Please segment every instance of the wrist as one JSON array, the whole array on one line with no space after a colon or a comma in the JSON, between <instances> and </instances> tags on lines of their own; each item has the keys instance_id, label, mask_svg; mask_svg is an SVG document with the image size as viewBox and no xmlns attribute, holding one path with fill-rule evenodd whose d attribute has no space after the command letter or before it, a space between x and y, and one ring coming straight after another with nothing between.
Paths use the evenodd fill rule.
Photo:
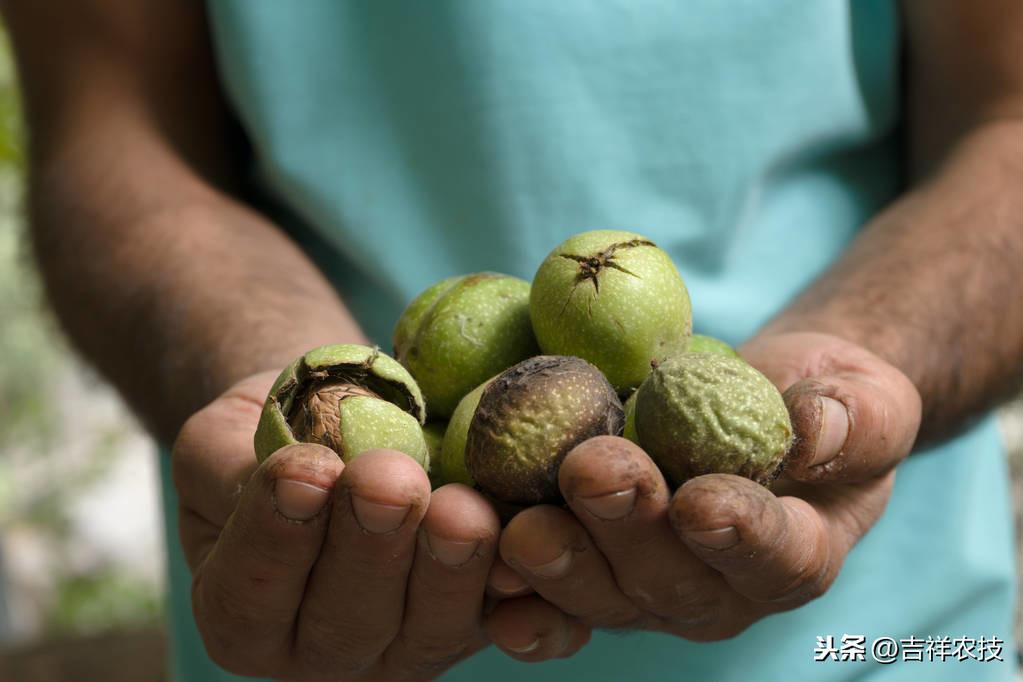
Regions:
<instances>
[{"instance_id":1,"label":"wrist","mask_svg":"<svg viewBox=\"0 0 1023 682\"><path fill-rule=\"evenodd\" d=\"M834 336L868 350L903 372L914 384L919 385L912 356L906 353L908 342L905 331L886 321L865 319L841 312L837 305L830 310L819 310L795 312L785 311L771 320L757 333L755 337L766 337L792 333L819 333Z\"/></svg>"}]
</instances>

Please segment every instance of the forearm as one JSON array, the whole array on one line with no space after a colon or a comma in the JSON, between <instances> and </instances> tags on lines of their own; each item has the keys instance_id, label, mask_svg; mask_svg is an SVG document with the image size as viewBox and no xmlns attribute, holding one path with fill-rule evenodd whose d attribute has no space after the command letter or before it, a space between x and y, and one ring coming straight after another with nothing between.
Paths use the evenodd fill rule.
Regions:
<instances>
[{"instance_id":1,"label":"forearm","mask_svg":"<svg viewBox=\"0 0 1023 682\"><path fill-rule=\"evenodd\" d=\"M238 175L237 136L217 78L202 1L139 3L128 0L83 0L73 3L0 2L12 36L22 80L30 138L29 210L35 254L54 308L74 344L115 384L148 427L164 442L171 441L186 418L240 378L257 371L278 368L312 346L332 341L363 340L360 331L327 281L282 231L232 197Z\"/></svg>"},{"instance_id":2,"label":"forearm","mask_svg":"<svg viewBox=\"0 0 1023 682\"><path fill-rule=\"evenodd\" d=\"M40 182L34 191L33 221L36 250L52 303L74 344L116 385L156 437L169 442L186 417L239 379L257 371L281 367L302 352L321 343L365 340L333 291L311 263L274 225L227 199L185 197L166 206L156 206L125 217L105 213L106 198L67 188L62 191Z\"/></svg>"},{"instance_id":3,"label":"forearm","mask_svg":"<svg viewBox=\"0 0 1023 682\"><path fill-rule=\"evenodd\" d=\"M872 221L838 262L765 328L764 333L801 330L829 332L863 345L901 369L916 385L923 400L922 440L945 437L1019 388L1023 368L1023 269L1023 195L1018 191L1023 181L1023 124L1001 123L982 126L963 138L936 171Z\"/></svg>"}]
</instances>

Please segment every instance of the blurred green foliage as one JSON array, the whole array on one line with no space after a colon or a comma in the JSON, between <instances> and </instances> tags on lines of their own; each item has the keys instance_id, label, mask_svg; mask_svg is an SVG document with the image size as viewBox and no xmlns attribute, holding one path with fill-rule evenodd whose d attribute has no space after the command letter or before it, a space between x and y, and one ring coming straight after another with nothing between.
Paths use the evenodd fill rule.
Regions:
<instances>
[{"instance_id":1,"label":"blurred green foliage","mask_svg":"<svg viewBox=\"0 0 1023 682\"><path fill-rule=\"evenodd\" d=\"M45 303L43 289L32 263L23 210L25 147L18 90L7 39L0 26L0 542L5 526L31 530L50 547L55 592L47 597L48 610L42 616L44 630L50 634L73 634L159 622L163 608L162 597L154 586L107 559L94 564L86 572L71 569L75 541L70 507L81 495L98 494L94 484L100 483L117 459L124 427L96 426L103 430L89 435L91 448L84 464L72 465L62 460L61 443L83 434L69 434L59 416L59 394L69 373L84 371L73 357ZM26 452L35 466L42 465L53 474L29 493L18 487L17 466L25 467Z\"/></svg>"},{"instance_id":2,"label":"blurred green foliage","mask_svg":"<svg viewBox=\"0 0 1023 682\"><path fill-rule=\"evenodd\" d=\"M37 447L51 447L56 430L47 418L46 390L42 387L63 368L66 352L48 317L43 312L41 289L36 274L29 262L26 241L22 238L24 223L21 207L23 190L24 147L18 95L6 38L0 35L0 322L0 416L0 450L15 444Z\"/></svg>"},{"instance_id":3,"label":"blurred green foliage","mask_svg":"<svg viewBox=\"0 0 1023 682\"><path fill-rule=\"evenodd\" d=\"M60 584L56 600L47 614L45 625L46 632L57 635L96 633L114 627L154 625L160 622L163 611L162 597L154 590L152 585L114 566L107 566L84 574L67 576Z\"/></svg>"}]
</instances>

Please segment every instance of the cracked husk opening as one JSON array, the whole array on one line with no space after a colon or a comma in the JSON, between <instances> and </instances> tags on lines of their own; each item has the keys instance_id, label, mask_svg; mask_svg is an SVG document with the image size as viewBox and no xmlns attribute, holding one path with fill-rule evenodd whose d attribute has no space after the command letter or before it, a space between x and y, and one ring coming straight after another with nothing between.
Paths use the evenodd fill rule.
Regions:
<instances>
[{"instance_id":1,"label":"cracked husk opening","mask_svg":"<svg viewBox=\"0 0 1023 682\"><path fill-rule=\"evenodd\" d=\"M341 454L342 442L340 431L340 406L342 401L352 396L381 397L367 388L343 381L312 382L304 394L295 400L291 414L285 415L295 438L302 442L322 444Z\"/></svg>"},{"instance_id":2,"label":"cracked husk opening","mask_svg":"<svg viewBox=\"0 0 1023 682\"><path fill-rule=\"evenodd\" d=\"M624 267L615 260L616 254L627 249L643 246L657 247L654 243L645 239L634 239L629 241L615 243L596 253L585 255L563 253L558 256L578 262L579 271L576 276L576 284L590 280L596 292L599 293L599 274L605 269L614 269L634 277L639 276Z\"/></svg>"}]
</instances>

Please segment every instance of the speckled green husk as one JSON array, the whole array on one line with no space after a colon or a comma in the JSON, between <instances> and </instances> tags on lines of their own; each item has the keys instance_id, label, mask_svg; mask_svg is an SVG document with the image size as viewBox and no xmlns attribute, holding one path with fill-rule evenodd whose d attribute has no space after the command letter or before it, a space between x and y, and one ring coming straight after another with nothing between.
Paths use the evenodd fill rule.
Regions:
<instances>
[{"instance_id":1,"label":"speckled green husk","mask_svg":"<svg viewBox=\"0 0 1023 682\"><path fill-rule=\"evenodd\" d=\"M456 482L475 487L475 483L468 471L465 459L465 448L469 427L482 394L489 382L485 382L474 389L462 398L452 415L445 433L441 453L441 467L444 483Z\"/></svg>"},{"instance_id":2,"label":"speckled green husk","mask_svg":"<svg viewBox=\"0 0 1023 682\"><path fill-rule=\"evenodd\" d=\"M429 466L429 452L421 426L416 419L390 402L374 397L353 396L340 402L339 411L340 435L339 454L345 463L367 450L377 448L394 449L409 455L428 470Z\"/></svg>"},{"instance_id":3,"label":"speckled green husk","mask_svg":"<svg viewBox=\"0 0 1023 682\"><path fill-rule=\"evenodd\" d=\"M525 505L557 502L560 498L557 477L561 462L574 446L593 436L621 433L624 421L622 406L614 389L598 369L578 357L538 356L517 364L494 379L483 391L468 430L465 449L465 461L469 474L483 492L503 502Z\"/></svg>"},{"instance_id":4,"label":"speckled green husk","mask_svg":"<svg viewBox=\"0 0 1023 682\"><path fill-rule=\"evenodd\" d=\"M534 278L530 298L530 312L535 334L544 353L576 356L586 359L600 369L621 395L638 386L650 372L652 361L660 361L685 349L691 330L691 304L685 284L667 253L641 235L629 232L599 230L575 235L556 247L541 264Z\"/></svg>"},{"instance_id":5,"label":"speckled green husk","mask_svg":"<svg viewBox=\"0 0 1023 682\"><path fill-rule=\"evenodd\" d=\"M623 405L624 413L624 427L622 436L627 439L638 445L639 441L635 426L635 409L638 391L632 393Z\"/></svg>"},{"instance_id":6,"label":"speckled green husk","mask_svg":"<svg viewBox=\"0 0 1023 682\"><path fill-rule=\"evenodd\" d=\"M322 426L323 417L335 427L329 437L308 438L305 442L319 442L332 448L346 462L367 449L381 447L402 450L428 469L429 458L421 427L425 419L425 406L417 384L400 364L377 349L353 344L338 344L314 349L297 359L280 374L268 394L254 438L256 456L261 462L279 448L302 441L296 436L292 425L301 422L316 401L317 426ZM336 411L324 413L323 397L317 392L349 386L351 390L338 400Z\"/></svg>"},{"instance_id":7,"label":"speckled green husk","mask_svg":"<svg viewBox=\"0 0 1023 682\"><path fill-rule=\"evenodd\" d=\"M661 363L639 389L636 401L635 424L640 443L673 484L678 485L695 476L712 473L738 474L766 485L776 476L791 443L793 433L788 412L780 393L766 377L741 359L715 353L685 353Z\"/></svg>"},{"instance_id":8,"label":"speckled green husk","mask_svg":"<svg viewBox=\"0 0 1023 682\"><path fill-rule=\"evenodd\" d=\"M393 339L395 356L414 376L422 390L432 418L448 418L461 398L482 382L518 362L539 353L529 317L529 283L513 277L496 273L484 272L444 280L428 288L411 303L397 323Z\"/></svg>"},{"instance_id":9,"label":"speckled green husk","mask_svg":"<svg viewBox=\"0 0 1023 682\"><path fill-rule=\"evenodd\" d=\"M447 421L432 421L423 426L423 434L429 455L429 467L428 472L431 483L431 488L435 489L447 482L443 479L442 468L442 460L441 456L443 439L447 428Z\"/></svg>"},{"instance_id":10,"label":"speckled green husk","mask_svg":"<svg viewBox=\"0 0 1023 682\"><path fill-rule=\"evenodd\" d=\"M739 357L738 353L727 343L714 337L704 335L694 334L689 339L686 351L691 352L714 353L734 357Z\"/></svg>"}]
</instances>

